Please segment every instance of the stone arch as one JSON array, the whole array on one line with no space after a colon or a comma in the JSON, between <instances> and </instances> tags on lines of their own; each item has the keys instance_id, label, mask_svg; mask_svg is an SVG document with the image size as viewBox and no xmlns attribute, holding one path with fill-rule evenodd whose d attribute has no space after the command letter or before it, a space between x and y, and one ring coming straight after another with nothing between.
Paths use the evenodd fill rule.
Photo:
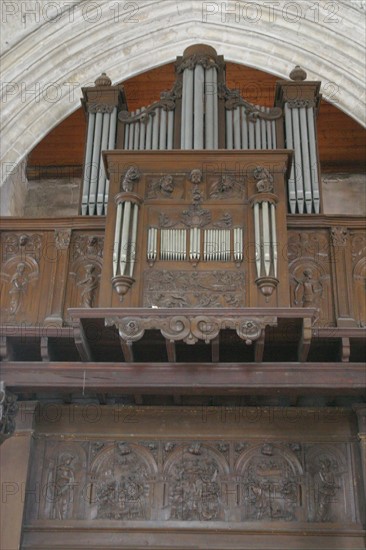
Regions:
<instances>
[{"instance_id":1,"label":"stone arch","mask_svg":"<svg viewBox=\"0 0 366 550\"><path fill-rule=\"evenodd\" d=\"M112 0L103 1L100 15L86 14L83 1L74 9L72 20L66 10L52 21L49 16L41 18L40 25L30 25L28 33L16 25L9 25L9 48L3 56L3 79L6 84L3 89L3 123L1 131L3 136L2 183L41 139L79 106L80 87L90 84L101 70L106 70L114 82L124 80L145 71L172 61L188 46L198 42L206 42L213 46L230 61L244 64L286 78L295 64L302 64L307 71L309 79L322 80L324 97L337 102L338 107L359 122L365 124L363 104L363 68L362 19L363 5L349 5L345 0L338 3L337 25L331 23L333 15L324 13L312 19L309 9L313 3L308 0L301 2L301 15L289 13L283 0L273 7L272 13L262 13L256 21L250 13L228 18L222 13L205 14L202 2L193 1L178 3L174 0L152 0L144 3L135 15L129 14L134 20L126 20L128 14L116 14L116 3Z\"/></svg>"}]
</instances>

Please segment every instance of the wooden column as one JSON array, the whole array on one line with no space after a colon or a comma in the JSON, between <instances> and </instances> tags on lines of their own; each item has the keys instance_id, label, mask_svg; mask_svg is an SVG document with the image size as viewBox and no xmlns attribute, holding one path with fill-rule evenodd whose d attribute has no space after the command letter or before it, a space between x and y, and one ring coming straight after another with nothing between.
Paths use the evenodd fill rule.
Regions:
<instances>
[{"instance_id":1,"label":"wooden column","mask_svg":"<svg viewBox=\"0 0 366 550\"><path fill-rule=\"evenodd\" d=\"M53 283L52 292L50 295L50 303L48 309L49 313L45 320L45 324L50 323L54 326L57 325L62 326L63 322L63 313L67 279L68 273L69 247L72 233L71 229L55 229L55 245L57 252L56 259L53 264L51 275Z\"/></svg>"},{"instance_id":2,"label":"wooden column","mask_svg":"<svg viewBox=\"0 0 366 550\"><path fill-rule=\"evenodd\" d=\"M366 504L366 404L354 404L353 409L357 415L358 423L358 433L360 449L362 468L363 481L364 493L364 504Z\"/></svg>"},{"instance_id":3,"label":"wooden column","mask_svg":"<svg viewBox=\"0 0 366 550\"><path fill-rule=\"evenodd\" d=\"M344 327L356 326L357 324L354 318L354 310L352 294L352 259L350 245L349 232L347 228L343 227L331 227L331 255L332 261L335 301L336 318L337 326Z\"/></svg>"},{"instance_id":4,"label":"wooden column","mask_svg":"<svg viewBox=\"0 0 366 550\"><path fill-rule=\"evenodd\" d=\"M27 482L28 468L31 450L34 419L37 402L23 402L19 404L19 410L16 419L16 430L13 436L6 440L0 447L1 483L0 528L0 548L7 550L17 550L20 548L26 486Z\"/></svg>"}]
</instances>

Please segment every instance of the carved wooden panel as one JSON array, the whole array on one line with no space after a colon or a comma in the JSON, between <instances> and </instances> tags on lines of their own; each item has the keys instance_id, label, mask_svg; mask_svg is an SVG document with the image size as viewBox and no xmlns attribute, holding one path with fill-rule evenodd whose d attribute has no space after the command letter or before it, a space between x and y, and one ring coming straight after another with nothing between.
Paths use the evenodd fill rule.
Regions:
<instances>
[{"instance_id":1,"label":"carved wooden panel","mask_svg":"<svg viewBox=\"0 0 366 550\"><path fill-rule=\"evenodd\" d=\"M345 443L325 443L318 444L276 440L264 443L244 438L235 440L195 439L182 440L178 438L166 440L153 437L149 440L112 440L108 439L86 440L76 437L67 440L41 437L37 439L33 456L32 481L36 494L29 494L27 522L41 519L65 521L70 519L87 520L123 520L205 522L221 521L226 522L254 521L259 522L276 522L355 523L355 499L350 459L353 447Z\"/></svg>"},{"instance_id":2,"label":"carved wooden panel","mask_svg":"<svg viewBox=\"0 0 366 550\"><path fill-rule=\"evenodd\" d=\"M287 258L277 252L279 245L286 240L286 212L285 179L288 157L284 152L186 151L146 152L114 151L105 154L110 180L110 199L107 216L105 249L99 307L120 307L122 302L125 307L221 307L239 307L263 305L289 306ZM262 241L268 241L270 234L276 234L276 244L263 243L264 249L274 247L278 270L269 277L276 287L272 295L264 296L257 285L256 246L252 197L259 194L258 202L271 201L272 222L268 219L261 236ZM271 181L271 190L258 189L258 172L267 174ZM177 280L168 283L169 274Z\"/></svg>"},{"instance_id":3,"label":"carved wooden panel","mask_svg":"<svg viewBox=\"0 0 366 550\"><path fill-rule=\"evenodd\" d=\"M2 324L17 325L21 323L30 324L43 321L49 309L48 300L41 300L41 296L51 295L53 286L52 270L58 254L52 232L30 231L22 232L5 232L1 234L1 312Z\"/></svg>"},{"instance_id":4,"label":"carved wooden panel","mask_svg":"<svg viewBox=\"0 0 366 550\"><path fill-rule=\"evenodd\" d=\"M315 321L316 326L335 326L334 297L333 283L331 277L331 262L329 238L328 230L304 230L289 230L288 235L288 247L287 251L289 263L291 307L316 307L318 311Z\"/></svg>"},{"instance_id":5,"label":"carved wooden panel","mask_svg":"<svg viewBox=\"0 0 366 550\"><path fill-rule=\"evenodd\" d=\"M354 231L351 235L352 259L352 270L353 296L356 320L361 327L366 327L366 234L362 231Z\"/></svg>"},{"instance_id":6,"label":"carved wooden panel","mask_svg":"<svg viewBox=\"0 0 366 550\"><path fill-rule=\"evenodd\" d=\"M71 239L70 248L70 254L66 287L66 293L64 313L64 318L68 320L67 309L73 307L81 307L90 308L97 307L101 274L103 259L104 235L96 232L83 233L79 232L74 232Z\"/></svg>"}]
</instances>

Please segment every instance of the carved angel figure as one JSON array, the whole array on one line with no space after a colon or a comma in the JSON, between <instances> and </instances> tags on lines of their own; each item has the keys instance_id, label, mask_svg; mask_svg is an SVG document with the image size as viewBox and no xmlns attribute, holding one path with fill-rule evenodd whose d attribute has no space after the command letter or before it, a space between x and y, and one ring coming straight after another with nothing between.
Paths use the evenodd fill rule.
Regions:
<instances>
[{"instance_id":1,"label":"carved angel figure","mask_svg":"<svg viewBox=\"0 0 366 550\"><path fill-rule=\"evenodd\" d=\"M20 310L24 296L27 290L29 282L29 279L26 273L26 264L23 262L19 262L16 268L16 270L11 279L11 288L9 292L11 297L10 304L10 312L13 316Z\"/></svg>"},{"instance_id":2,"label":"carved angel figure","mask_svg":"<svg viewBox=\"0 0 366 550\"><path fill-rule=\"evenodd\" d=\"M67 454L62 456L56 471L55 482L55 491L54 514L55 519L63 520L68 518L70 514L71 506L73 502L73 488L75 481L75 477L73 464L74 458L71 454Z\"/></svg>"},{"instance_id":3,"label":"carved angel figure","mask_svg":"<svg viewBox=\"0 0 366 550\"><path fill-rule=\"evenodd\" d=\"M90 308L93 307L93 304L95 292L98 287L98 277L95 273L95 265L91 264L85 265L85 277L77 282L77 286L82 287L81 298L81 306Z\"/></svg>"},{"instance_id":4,"label":"carved angel figure","mask_svg":"<svg viewBox=\"0 0 366 550\"><path fill-rule=\"evenodd\" d=\"M311 270L307 269L303 272L304 277L300 280L295 279L296 283L297 283L294 291L295 299L294 301L295 305L299 305L301 303L302 307L310 307L316 305L318 298L321 296L323 289L321 281L318 279L314 279ZM299 292L302 288L302 296L299 300Z\"/></svg>"}]
</instances>

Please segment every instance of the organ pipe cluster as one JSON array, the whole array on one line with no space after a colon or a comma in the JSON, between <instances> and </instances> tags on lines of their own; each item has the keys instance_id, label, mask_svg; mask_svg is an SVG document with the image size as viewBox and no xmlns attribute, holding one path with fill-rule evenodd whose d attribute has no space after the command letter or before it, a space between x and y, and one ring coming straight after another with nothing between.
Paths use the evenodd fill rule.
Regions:
<instances>
[{"instance_id":1,"label":"organ pipe cluster","mask_svg":"<svg viewBox=\"0 0 366 550\"><path fill-rule=\"evenodd\" d=\"M268 301L278 283L278 245L276 215L277 196L273 192L273 179L267 170L259 167L254 172L255 177L258 181L257 186L258 193L251 198L251 203L253 210L254 221L255 251L255 258L257 278L256 283Z\"/></svg>"},{"instance_id":2,"label":"organ pipe cluster","mask_svg":"<svg viewBox=\"0 0 366 550\"><path fill-rule=\"evenodd\" d=\"M139 214L139 210L142 200L139 196L131 192L121 192L114 198L117 206L113 255L113 274L112 283L115 289L120 296L121 300L126 293L131 287L134 282L134 272L136 260L136 250L138 230Z\"/></svg>"}]
</instances>

